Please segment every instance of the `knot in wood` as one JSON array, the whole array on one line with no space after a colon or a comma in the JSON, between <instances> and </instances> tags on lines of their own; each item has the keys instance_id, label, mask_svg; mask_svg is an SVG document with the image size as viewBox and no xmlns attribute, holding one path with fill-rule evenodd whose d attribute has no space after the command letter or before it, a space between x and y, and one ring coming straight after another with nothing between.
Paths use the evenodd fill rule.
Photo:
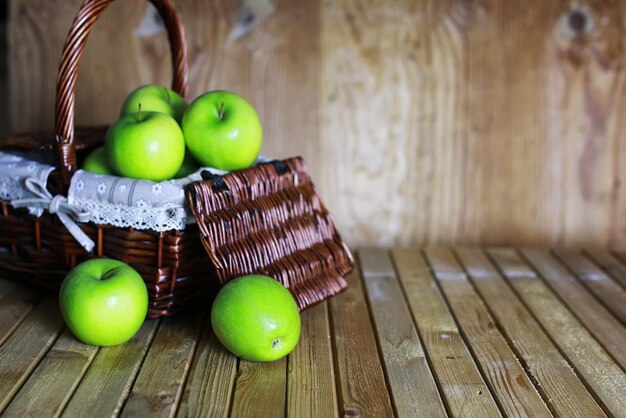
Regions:
<instances>
[{"instance_id":1,"label":"knot in wood","mask_svg":"<svg viewBox=\"0 0 626 418\"><path fill-rule=\"evenodd\" d=\"M590 9L583 7L573 7L568 10L561 16L560 23L560 35L567 40L576 39L580 39L589 33L593 27L594 19L593 13Z\"/></svg>"},{"instance_id":2,"label":"knot in wood","mask_svg":"<svg viewBox=\"0 0 626 418\"><path fill-rule=\"evenodd\" d=\"M573 9L568 12L567 22L571 30L578 35L583 34L587 30L589 21L588 17L586 12L580 9Z\"/></svg>"}]
</instances>

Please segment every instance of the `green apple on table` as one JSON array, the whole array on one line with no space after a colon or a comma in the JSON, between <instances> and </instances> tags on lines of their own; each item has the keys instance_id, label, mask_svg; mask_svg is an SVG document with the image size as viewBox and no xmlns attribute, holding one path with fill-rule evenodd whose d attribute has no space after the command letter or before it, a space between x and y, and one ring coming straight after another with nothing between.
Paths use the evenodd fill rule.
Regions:
<instances>
[{"instance_id":1,"label":"green apple on table","mask_svg":"<svg viewBox=\"0 0 626 418\"><path fill-rule=\"evenodd\" d=\"M166 114L173 117L179 124L188 105L184 98L174 91L165 87L152 84L139 87L129 94L125 100L121 108L120 117L122 117L136 113L140 104L143 111L151 111Z\"/></svg>"},{"instance_id":2,"label":"green apple on table","mask_svg":"<svg viewBox=\"0 0 626 418\"><path fill-rule=\"evenodd\" d=\"M177 122L171 117L163 113L153 112L144 112L141 104L136 112L121 118L108 129L105 141L107 160L115 172L119 175L131 178L161 181L173 178L181 166L184 158L185 150L185 141L181 130Z\"/></svg>"},{"instance_id":3,"label":"green apple on table","mask_svg":"<svg viewBox=\"0 0 626 418\"><path fill-rule=\"evenodd\" d=\"M82 165L82 169L91 172L98 174L113 175L115 174L109 163L107 159L105 147L101 146L91 151L84 160Z\"/></svg>"},{"instance_id":4,"label":"green apple on table","mask_svg":"<svg viewBox=\"0 0 626 418\"><path fill-rule=\"evenodd\" d=\"M183 117L182 128L187 146L195 159L202 165L230 171L246 168L252 165L258 156L262 145L262 126L257 113L253 106L242 97L232 92L224 91L211 91L196 98L189 106Z\"/></svg>"},{"instance_id":5,"label":"green apple on table","mask_svg":"<svg viewBox=\"0 0 626 418\"><path fill-rule=\"evenodd\" d=\"M247 275L230 281L218 292L211 310L211 321L214 332L221 343L234 354L246 360L258 362L268 362L280 359L291 352L299 340L301 329L301 318L294 298L284 286L271 277L260 275Z\"/></svg>"},{"instance_id":6,"label":"green apple on table","mask_svg":"<svg viewBox=\"0 0 626 418\"><path fill-rule=\"evenodd\" d=\"M84 343L99 346L112 346L121 344L131 339L142 325L146 317L148 306L148 292L145 284L138 272L128 265L118 260L101 258L86 261L73 268L65 278L62 284L59 296L61 312L68 327L77 338Z\"/></svg>"}]
</instances>

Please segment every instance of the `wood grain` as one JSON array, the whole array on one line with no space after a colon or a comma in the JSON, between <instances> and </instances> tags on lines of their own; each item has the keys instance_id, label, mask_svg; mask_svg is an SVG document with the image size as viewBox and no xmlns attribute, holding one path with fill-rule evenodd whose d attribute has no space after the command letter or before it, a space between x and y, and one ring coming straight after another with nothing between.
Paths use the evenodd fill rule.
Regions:
<instances>
[{"instance_id":1,"label":"wood grain","mask_svg":"<svg viewBox=\"0 0 626 418\"><path fill-rule=\"evenodd\" d=\"M551 155L552 170L558 182L552 192L560 194L560 208L555 210L561 218L562 243L571 246L590 244L594 246L624 245L624 222L618 212L625 209L625 194L618 181L624 171L620 166L620 152L623 157L624 128L623 119L617 115L624 110L624 73L621 69L624 53L622 35L625 9L620 2L603 2L588 0L575 3L563 1L552 7L556 14L543 51L547 86L542 95L546 106L546 132L552 141L559 137L558 152Z\"/></svg>"},{"instance_id":2,"label":"wood grain","mask_svg":"<svg viewBox=\"0 0 626 418\"><path fill-rule=\"evenodd\" d=\"M83 344L74 337L67 327L41 361L4 412L2 416L19 418L26 417L59 416L74 392L99 349L99 347Z\"/></svg>"},{"instance_id":3,"label":"wood grain","mask_svg":"<svg viewBox=\"0 0 626 418\"><path fill-rule=\"evenodd\" d=\"M426 265L420 254L413 251L397 251L393 252L395 264L401 282L405 291L409 306L437 380L441 388L450 412L454 416L464 415L473 416L501 416L499 409L472 356L443 297L440 292L434 279L428 274ZM441 265L433 266L439 282L445 281L448 277L441 270ZM437 252L429 252L429 261L434 262L430 256L436 257Z\"/></svg>"},{"instance_id":4,"label":"wood grain","mask_svg":"<svg viewBox=\"0 0 626 418\"><path fill-rule=\"evenodd\" d=\"M578 317L579 321L585 325L596 338L621 366L626 368L626 331L623 326L608 310L604 305L595 298L568 272L552 257L544 251L534 251L528 250L523 253L529 258L552 289Z\"/></svg>"},{"instance_id":5,"label":"wood grain","mask_svg":"<svg viewBox=\"0 0 626 418\"><path fill-rule=\"evenodd\" d=\"M216 417L225 418L229 416L230 407L237 370L238 359L226 350L217 339L211 329L210 322L207 322L200 337L191 370L185 386L184 394L177 412L177 417Z\"/></svg>"},{"instance_id":6,"label":"wood grain","mask_svg":"<svg viewBox=\"0 0 626 418\"><path fill-rule=\"evenodd\" d=\"M64 325L58 306L58 301L54 298L49 296L44 298L11 335L0 348L0 412L4 409L41 359L60 334Z\"/></svg>"},{"instance_id":7,"label":"wood grain","mask_svg":"<svg viewBox=\"0 0 626 418\"><path fill-rule=\"evenodd\" d=\"M38 300L0 346L0 415L5 416L126 416L231 417L340 416L347 417L484 416L620 416L625 409L626 376L617 351L608 352L610 332L606 318L614 320L617 345L626 332L622 324L548 250L525 249L521 253L508 247L484 251L480 248L365 250L357 252L359 267L348 279L350 286L344 293L303 313L302 339L291 356L270 364L242 362L224 349L212 333L206 309L146 323L130 342L116 347L101 348L80 344L64 326L56 298L46 295ZM18 285L12 286L0 279L0 309ZM565 293L559 288L571 280L581 292ZM579 261L577 266L598 274ZM582 321L588 316L596 321Z\"/></svg>"},{"instance_id":8,"label":"wood grain","mask_svg":"<svg viewBox=\"0 0 626 418\"><path fill-rule=\"evenodd\" d=\"M184 385L196 347L198 339L206 314L207 309L197 309L192 312L183 312L174 317L164 318L153 340L130 394L121 413L122 417L138 416L165 417L172 417L178 408Z\"/></svg>"},{"instance_id":9,"label":"wood grain","mask_svg":"<svg viewBox=\"0 0 626 418\"><path fill-rule=\"evenodd\" d=\"M240 361L233 401L231 416L236 417L272 418L285 417L286 411L286 377L287 357L270 363L254 363L244 360Z\"/></svg>"},{"instance_id":10,"label":"wood grain","mask_svg":"<svg viewBox=\"0 0 626 418\"><path fill-rule=\"evenodd\" d=\"M10 37L9 48L9 93L11 97L10 118L12 131L37 131L53 128L56 79L63 44L71 23L82 1L72 0L63 1L53 4L44 0L30 0L26 2L14 2L10 5L9 28ZM117 117L121 102L127 93L141 84L141 75L151 76L145 73L157 72L168 63L167 48L158 48L150 44L142 45L142 38L130 36L148 3L136 2L117 2L101 18L89 40L78 77L76 117L83 124L101 124L103 120L112 121ZM140 71L138 64L143 58L145 62ZM148 60L146 56L152 56L156 59Z\"/></svg>"},{"instance_id":11,"label":"wood grain","mask_svg":"<svg viewBox=\"0 0 626 418\"><path fill-rule=\"evenodd\" d=\"M557 250L556 254L574 273L597 298L624 324L626 324L626 290L616 283L598 267L590 261L579 254L571 251Z\"/></svg>"},{"instance_id":12,"label":"wood grain","mask_svg":"<svg viewBox=\"0 0 626 418\"><path fill-rule=\"evenodd\" d=\"M393 266L386 252L382 250L361 250L359 259L367 295L377 336L378 344L385 367L389 386L396 414L401 417L428 416L446 416L446 411L431 370L424 347L421 342L407 306L404 302L404 296L395 274Z\"/></svg>"},{"instance_id":13,"label":"wood grain","mask_svg":"<svg viewBox=\"0 0 626 418\"><path fill-rule=\"evenodd\" d=\"M591 258L595 262L603 269L610 274L612 278L624 288L626 288L626 266L620 262L618 258L606 251L602 250L586 250L586 252Z\"/></svg>"},{"instance_id":14,"label":"wood grain","mask_svg":"<svg viewBox=\"0 0 626 418\"><path fill-rule=\"evenodd\" d=\"M428 261L456 321L462 330L465 340L469 345L488 382L493 393L506 416L552 416L531 380L521 365L500 331L497 323L473 288L464 272L455 259L451 250L438 248L425 251ZM427 295L433 292L434 279L429 272L426 263L415 255L415 251L403 251L395 250L394 257L407 293L414 296L415 306L421 298L433 299Z\"/></svg>"},{"instance_id":15,"label":"wood grain","mask_svg":"<svg viewBox=\"0 0 626 418\"><path fill-rule=\"evenodd\" d=\"M147 352L160 320L147 320L131 340L121 345L110 347L102 347L99 351L77 389L64 410L62 416L69 417L87 417L97 415L118 415L128 395Z\"/></svg>"},{"instance_id":16,"label":"wood grain","mask_svg":"<svg viewBox=\"0 0 626 418\"><path fill-rule=\"evenodd\" d=\"M626 8L619 0L544 1L540 0L483 1L439 0L410 1L348 0L322 2L273 0L273 11L263 19L252 18L247 35L235 39L231 34L239 26L243 0L220 2L176 0L189 36L191 98L213 88L235 90L248 98L259 111L266 132L263 153L277 157L303 154L325 200L351 246L440 243L587 245L624 250L626 246L626 191L619 179L626 178L626 123L624 114L626 92L623 36ZM90 38L81 68L77 94L77 119L81 124L112 123L123 98L132 88L147 82L169 83L169 55L163 32L139 36L135 31L149 15L146 2L116 2L106 13ZM55 79L61 45L80 0L9 0L9 112L12 131L31 131L51 126Z\"/></svg>"},{"instance_id":17,"label":"wood grain","mask_svg":"<svg viewBox=\"0 0 626 418\"><path fill-rule=\"evenodd\" d=\"M308 418L334 418L338 416L332 348L327 303L323 302L301 313L302 328L300 339L296 347L289 356L287 376L287 416Z\"/></svg>"},{"instance_id":18,"label":"wood grain","mask_svg":"<svg viewBox=\"0 0 626 418\"><path fill-rule=\"evenodd\" d=\"M568 360L606 408L614 414L626 410L626 399L622 396L626 388L626 375L588 331L566 307L535 274L533 270L512 250L502 250L498 249L490 252L517 293L540 323L550 334ZM523 252L532 264L540 256L547 257L547 250L529 250Z\"/></svg>"},{"instance_id":19,"label":"wood grain","mask_svg":"<svg viewBox=\"0 0 626 418\"><path fill-rule=\"evenodd\" d=\"M601 267L605 271L611 275L611 277L625 289L626 289L626 266L620 262L618 257L604 250L586 250L585 253L589 255L593 261Z\"/></svg>"},{"instance_id":20,"label":"wood grain","mask_svg":"<svg viewBox=\"0 0 626 418\"><path fill-rule=\"evenodd\" d=\"M11 290L16 286L16 282L14 281L7 280L3 279L0 279L0 300Z\"/></svg>"},{"instance_id":21,"label":"wood grain","mask_svg":"<svg viewBox=\"0 0 626 418\"><path fill-rule=\"evenodd\" d=\"M323 154L331 156L336 174L321 179L336 197L346 192L351 197L332 207L341 225L346 225L358 243L385 245L416 243L584 243L623 245L623 221L624 193L617 183L623 170L617 163L624 141L618 109L623 109L623 71L618 64L623 57L619 34L624 21L619 4L582 1L580 8L590 11L595 22L604 21L573 37L561 31L572 4L536 1L492 2L435 1L386 3L363 0L324 3L322 7L323 70L322 89L322 128ZM577 63L571 62L568 56L571 50L581 52ZM339 132L345 143L338 151L335 139Z\"/></svg>"},{"instance_id":22,"label":"wood grain","mask_svg":"<svg viewBox=\"0 0 626 418\"><path fill-rule=\"evenodd\" d=\"M11 333L37 304L39 304L43 297L42 293L37 290L30 289L26 286L22 285L13 286L5 285L3 291L4 295L0 299L0 345L8 338Z\"/></svg>"},{"instance_id":23,"label":"wood grain","mask_svg":"<svg viewBox=\"0 0 626 418\"><path fill-rule=\"evenodd\" d=\"M550 409L555 415L572 417L581 416L602 416L604 413L566 360L526 307L507 284L479 249L469 249L458 252L459 257L476 289L489 308L510 345L515 351L519 360L536 383L537 388ZM528 280L527 276L519 274L516 280ZM571 399L577 399L576 405L572 403Z\"/></svg>"},{"instance_id":24,"label":"wood grain","mask_svg":"<svg viewBox=\"0 0 626 418\"><path fill-rule=\"evenodd\" d=\"M357 265L354 272L347 277L348 287L345 291L329 300L330 312L333 336L333 349L338 377L338 393L340 400L340 413L345 417L381 418L394 416L391 401L379 355L369 312L365 301L360 270Z\"/></svg>"}]
</instances>

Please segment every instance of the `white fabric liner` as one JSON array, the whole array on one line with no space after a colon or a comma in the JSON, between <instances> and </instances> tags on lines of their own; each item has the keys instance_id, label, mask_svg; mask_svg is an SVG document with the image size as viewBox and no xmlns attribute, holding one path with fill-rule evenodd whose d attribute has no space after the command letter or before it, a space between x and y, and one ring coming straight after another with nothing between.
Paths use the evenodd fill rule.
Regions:
<instances>
[{"instance_id":1,"label":"white fabric liner","mask_svg":"<svg viewBox=\"0 0 626 418\"><path fill-rule=\"evenodd\" d=\"M208 167L204 167L184 178L159 182L96 174L79 169L72 177L66 203L72 210L67 214L80 213L80 221L114 225L118 227L131 227L141 230L166 231L176 229L183 230L187 224L195 222L186 202L184 187L193 182L202 180L200 173L205 169L216 175L222 175L228 172ZM45 187L49 175L54 169L53 163L45 160L45 155L33 153L27 154L15 152L0 152L0 198L10 202L28 199L47 200L36 205L28 206L29 213L39 217L49 199L35 193L25 185L35 182ZM254 165L271 160L267 158L260 157Z\"/></svg>"}]
</instances>

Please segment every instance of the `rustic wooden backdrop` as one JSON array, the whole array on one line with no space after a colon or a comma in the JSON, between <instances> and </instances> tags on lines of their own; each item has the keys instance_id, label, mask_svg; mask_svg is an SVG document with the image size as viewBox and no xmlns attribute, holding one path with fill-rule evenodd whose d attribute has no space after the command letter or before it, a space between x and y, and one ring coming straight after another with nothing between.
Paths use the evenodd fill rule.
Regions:
<instances>
[{"instance_id":1,"label":"rustic wooden backdrop","mask_svg":"<svg viewBox=\"0 0 626 418\"><path fill-rule=\"evenodd\" d=\"M247 97L258 109L265 128L264 154L280 157L298 154L305 156L324 199L351 246L450 243L587 245L626 249L626 194L622 181L626 172L626 125L624 52L626 3L616 0L591 1L501 0L325 0L321 1L259 0L236 1L176 0L188 32L191 62L191 99L207 89L232 89ZM119 1L108 10L91 37L79 76L77 118L82 125L113 122L124 95L142 82L169 82L169 56L164 36L144 1ZM9 120L13 132L52 127L54 84L61 44L81 0L9 0Z\"/></svg>"}]
</instances>

